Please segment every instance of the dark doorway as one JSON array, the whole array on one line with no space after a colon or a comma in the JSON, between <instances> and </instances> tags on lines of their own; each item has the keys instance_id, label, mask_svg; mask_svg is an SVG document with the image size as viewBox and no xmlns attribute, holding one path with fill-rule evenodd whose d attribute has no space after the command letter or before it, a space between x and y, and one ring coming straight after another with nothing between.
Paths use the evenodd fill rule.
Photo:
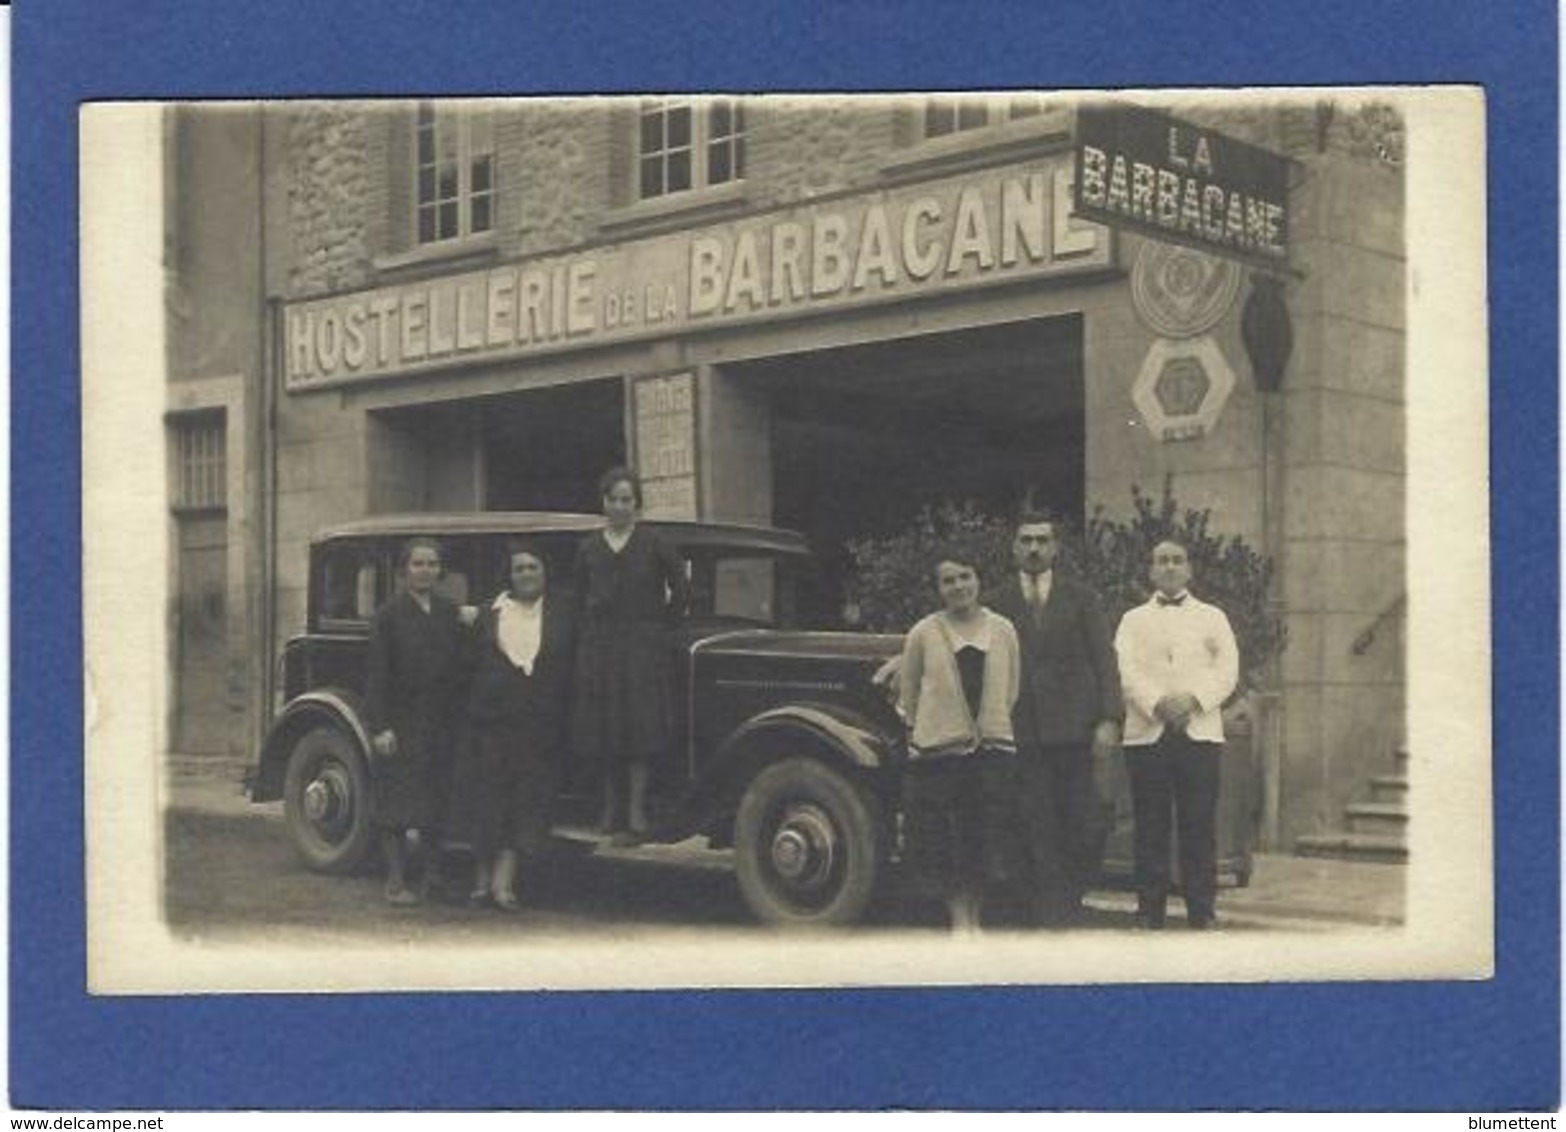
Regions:
<instances>
[{"instance_id":1,"label":"dark doorway","mask_svg":"<svg viewBox=\"0 0 1566 1132\"><path fill-rule=\"evenodd\" d=\"M216 754L225 751L229 734L226 608L228 540L226 514L205 517L182 517L178 523L178 560L177 693L173 748L185 754Z\"/></svg>"},{"instance_id":2,"label":"dark doorway","mask_svg":"<svg viewBox=\"0 0 1566 1132\"><path fill-rule=\"evenodd\" d=\"M625 460L625 439L623 385L619 378L557 386L487 399L476 407L482 430L485 474L484 506L491 510L535 510L597 512L601 506L595 485L604 471Z\"/></svg>"},{"instance_id":3,"label":"dark doorway","mask_svg":"<svg viewBox=\"0 0 1566 1132\"><path fill-rule=\"evenodd\" d=\"M1081 318L1068 316L801 354L736 365L732 371L764 385L771 405L775 525L805 532L821 561L823 590L830 594L848 566L843 544L852 538L901 530L926 506L970 502L991 514L1010 515L1026 497L1075 523L1083 518L1085 483L1085 421Z\"/></svg>"}]
</instances>

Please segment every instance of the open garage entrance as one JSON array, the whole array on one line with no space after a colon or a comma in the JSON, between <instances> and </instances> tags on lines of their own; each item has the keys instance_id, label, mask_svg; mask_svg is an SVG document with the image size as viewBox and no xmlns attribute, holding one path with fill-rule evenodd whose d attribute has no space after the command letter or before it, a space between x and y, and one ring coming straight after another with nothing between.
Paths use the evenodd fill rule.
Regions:
<instances>
[{"instance_id":1,"label":"open garage entrance","mask_svg":"<svg viewBox=\"0 0 1566 1132\"><path fill-rule=\"evenodd\" d=\"M764 388L771 415L773 523L806 533L822 564L820 604L839 602L848 561L843 545L851 538L902 530L925 506L970 502L990 513L1011 516L1026 497L1076 524L1084 518L1085 444L1082 320L1074 316L902 339L886 343L802 353L724 367L747 386ZM829 621L842 609L814 609Z\"/></svg>"},{"instance_id":2,"label":"open garage entrance","mask_svg":"<svg viewBox=\"0 0 1566 1132\"><path fill-rule=\"evenodd\" d=\"M469 400L372 413L370 508L371 512L441 510L521 510L599 512L596 484L603 471L625 460L623 391L619 378L550 387Z\"/></svg>"},{"instance_id":3,"label":"open garage entrance","mask_svg":"<svg viewBox=\"0 0 1566 1132\"><path fill-rule=\"evenodd\" d=\"M482 448L484 455L485 509L596 512L602 509L597 490L598 479L609 468L626 462L623 383L616 378L545 388L489 399L482 403Z\"/></svg>"}]
</instances>

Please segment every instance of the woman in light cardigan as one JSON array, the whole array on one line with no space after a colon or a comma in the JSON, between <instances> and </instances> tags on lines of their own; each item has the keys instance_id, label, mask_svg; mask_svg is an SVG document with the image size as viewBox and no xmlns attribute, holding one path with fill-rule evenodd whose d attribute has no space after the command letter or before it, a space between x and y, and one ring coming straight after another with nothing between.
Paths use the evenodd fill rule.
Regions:
<instances>
[{"instance_id":1,"label":"woman in light cardigan","mask_svg":"<svg viewBox=\"0 0 1566 1132\"><path fill-rule=\"evenodd\" d=\"M1020 675L1019 643L1010 621L979 604L979 578L971 557L954 551L941 555L935 571L943 609L916 622L906 637L900 675L899 708L910 730L909 760L904 779L904 857L913 872L946 901L955 931L976 931L984 888L1005 878L1008 840L1014 820L1012 708L1018 696Z\"/></svg>"}]
</instances>

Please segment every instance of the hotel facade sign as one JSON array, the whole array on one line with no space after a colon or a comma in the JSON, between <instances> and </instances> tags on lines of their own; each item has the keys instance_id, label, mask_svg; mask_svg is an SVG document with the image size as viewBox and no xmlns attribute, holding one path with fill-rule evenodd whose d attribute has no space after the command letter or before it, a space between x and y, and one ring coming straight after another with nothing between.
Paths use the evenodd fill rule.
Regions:
<instances>
[{"instance_id":1,"label":"hotel facade sign","mask_svg":"<svg viewBox=\"0 0 1566 1132\"><path fill-rule=\"evenodd\" d=\"M1128 228L1159 239L1261 267L1281 270L1287 263L1290 222L1288 202L1288 158L1157 111L1125 106L1085 106L1078 111L1075 162L1075 207L1078 215L1110 226Z\"/></svg>"},{"instance_id":2,"label":"hotel facade sign","mask_svg":"<svg viewBox=\"0 0 1566 1132\"><path fill-rule=\"evenodd\" d=\"M1060 156L953 178L814 202L715 224L423 281L287 304L284 308L284 387L292 393L478 362L503 362L569 350L825 312L982 286L1106 268L1111 262L1110 233L1071 214L1071 158Z\"/></svg>"}]
</instances>

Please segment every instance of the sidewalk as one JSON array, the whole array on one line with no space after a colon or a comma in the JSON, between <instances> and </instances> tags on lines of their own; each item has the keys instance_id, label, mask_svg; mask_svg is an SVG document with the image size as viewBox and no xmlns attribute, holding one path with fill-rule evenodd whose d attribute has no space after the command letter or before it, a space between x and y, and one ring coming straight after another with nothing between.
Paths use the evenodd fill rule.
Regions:
<instances>
[{"instance_id":1,"label":"sidewalk","mask_svg":"<svg viewBox=\"0 0 1566 1132\"><path fill-rule=\"evenodd\" d=\"M1395 927L1403 921L1407 867L1403 865L1296 857L1284 854L1261 854L1256 857L1251 882L1246 888L1221 887L1218 899L1219 916L1224 921L1311 930L1340 930L1346 927ZM281 803L251 804L243 789L246 764L221 759L169 755L165 797L170 808L234 817L255 816L281 821ZM614 855L655 860L675 854L692 865L728 868L729 854L703 849L694 841L671 847L644 846ZM1135 897L1130 891L1106 890L1091 892L1087 904L1102 911L1128 913L1135 910ZM1183 906L1178 896L1170 901L1171 919L1183 918Z\"/></svg>"},{"instance_id":2,"label":"sidewalk","mask_svg":"<svg viewBox=\"0 0 1566 1132\"><path fill-rule=\"evenodd\" d=\"M169 754L164 759L165 773L161 793L168 808L226 816L281 816L281 803L251 804L245 790L245 777L251 767L244 762L208 756Z\"/></svg>"},{"instance_id":3,"label":"sidewalk","mask_svg":"<svg viewBox=\"0 0 1566 1132\"><path fill-rule=\"evenodd\" d=\"M1220 887L1217 902L1219 920L1282 927L1342 928L1347 926L1394 927L1403 922L1407 869L1405 865L1301 857L1272 853L1256 855L1251 883L1245 888ZM1088 904L1105 911L1134 912L1137 899L1131 892L1099 891L1089 895ZM1183 919L1183 904L1177 896L1170 900L1170 919Z\"/></svg>"}]
</instances>

